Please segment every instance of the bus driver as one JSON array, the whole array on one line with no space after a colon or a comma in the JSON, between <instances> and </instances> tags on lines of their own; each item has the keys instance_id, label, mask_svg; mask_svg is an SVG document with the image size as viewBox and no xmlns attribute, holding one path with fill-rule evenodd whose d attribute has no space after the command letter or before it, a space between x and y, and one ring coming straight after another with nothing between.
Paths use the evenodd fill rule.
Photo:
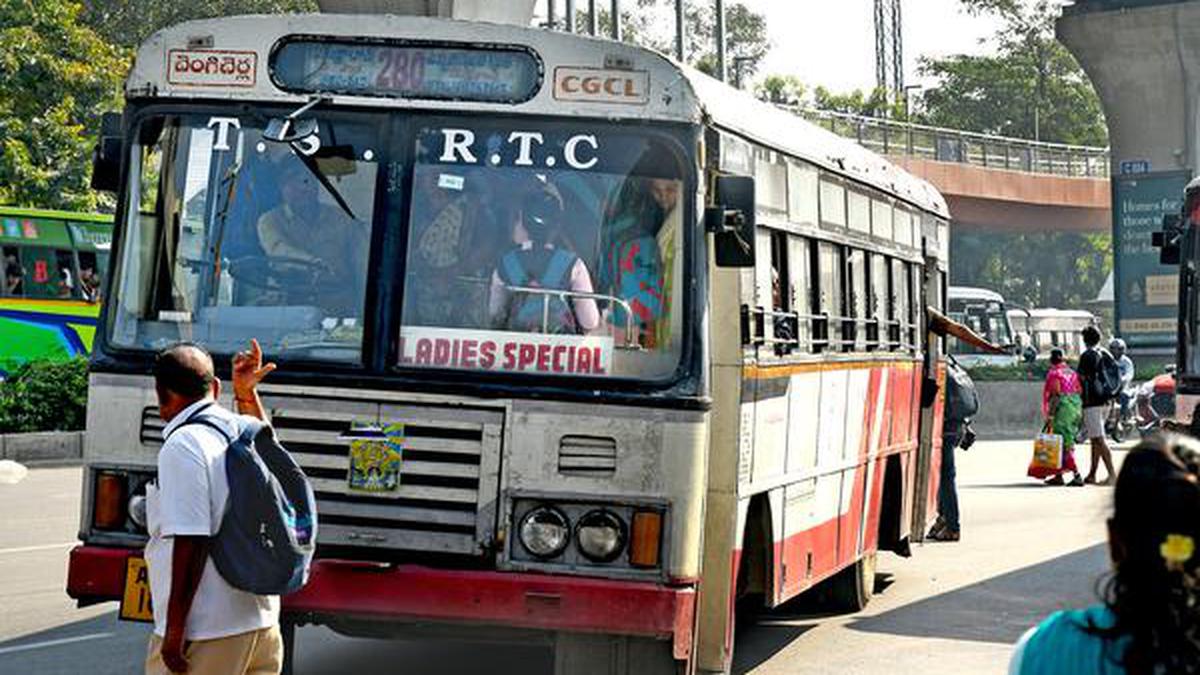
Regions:
<instances>
[{"instance_id":1,"label":"bus driver","mask_svg":"<svg viewBox=\"0 0 1200 675\"><path fill-rule=\"evenodd\" d=\"M321 187L314 176L295 158L289 155L276 163L282 203L260 216L257 223L257 234L262 248L267 257L271 277L289 304L315 303L335 317L348 318L360 315L369 243L369 230L366 224L353 218L340 207L325 203L320 199Z\"/></svg>"}]
</instances>

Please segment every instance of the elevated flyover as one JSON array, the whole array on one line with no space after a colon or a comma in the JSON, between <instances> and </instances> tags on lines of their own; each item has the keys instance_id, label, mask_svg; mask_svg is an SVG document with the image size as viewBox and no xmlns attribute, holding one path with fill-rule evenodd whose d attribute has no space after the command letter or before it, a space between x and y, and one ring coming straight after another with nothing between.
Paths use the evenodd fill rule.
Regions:
<instances>
[{"instance_id":1,"label":"elevated flyover","mask_svg":"<svg viewBox=\"0 0 1200 675\"><path fill-rule=\"evenodd\" d=\"M796 110L795 112L888 158L935 185L946 197L955 225L960 228L1014 233L1056 231L1112 232L1109 149L1036 142L824 111Z\"/></svg>"}]
</instances>

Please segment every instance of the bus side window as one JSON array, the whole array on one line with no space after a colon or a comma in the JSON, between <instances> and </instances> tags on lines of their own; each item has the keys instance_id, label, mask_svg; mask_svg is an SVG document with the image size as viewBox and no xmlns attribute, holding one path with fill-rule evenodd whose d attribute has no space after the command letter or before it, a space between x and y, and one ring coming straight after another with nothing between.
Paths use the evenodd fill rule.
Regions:
<instances>
[{"instance_id":1,"label":"bus side window","mask_svg":"<svg viewBox=\"0 0 1200 675\"><path fill-rule=\"evenodd\" d=\"M792 311L798 314L798 318L795 322L795 335L797 342L797 351L808 352L814 351L813 346L811 316L816 313L813 301L813 292L816 287L814 283L810 240L797 236L788 237L790 271Z\"/></svg>"},{"instance_id":2,"label":"bus side window","mask_svg":"<svg viewBox=\"0 0 1200 675\"><path fill-rule=\"evenodd\" d=\"M19 249L14 246L4 246L3 250L4 266L4 276L3 296L22 297L25 293L25 284L26 270L22 264Z\"/></svg>"},{"instance_id":3,"label":"bus side window","mask_svg":"<svg viewBox=\"0 0 1200 675\"><path fill-rule=\"evenodd\" d=\"M773 335L776 341L776 354L781 355L790 353L796 349L798 342L797 320L792 316L781 316L793 313L795 304L792 283L792 275L790 267L789 235L784 232L772 232L770 257L771 267L773 326Z\"/></svg>"},{"instance_id":4,"label":"bus side window","mask_svg":"<svg viewBox=\"0 0 1200 675\"><path fill-rule=\"evenodd\" d=\"M844 274L841 262L841 249L837 244L821 241L816 246L817 263L816 268L817 277L816 306L822 317L817 323L813 338L815 351L828 348L833 349L841 345L841 329L840 325L842 304L842 286Z\"/></svg>"},{"instance_id":5,"label":"bus side window","mask_svg":"<svg viewBox=\"0 0 1200 675\"><path fill-rule=\"evenodd\" d=\"M847 251L846 260L848 296L845 303L846 310L843 323L843 351L861 351L865 346L866 331L864 330L867 317L866 253L862 250L852 248Z\"/></svg>"},{"instance_id":6,"label":"bus side window","mask_svg":"<svg viewBox=\"0 0 1200 675\"><path fill-rule=\"evenodd\" d=\"M891 294L893 302L893 329L889 335L892 351L902 351L911 343L910 332L912 325L912 316L910 308L910 300L911 286L908 280L907 263L898 259L891 259Z\"/></svg>"},{"instance_id":7,"label":"bus side window","mask_svg":"<svg viewBox=\"0 0 1200 675\"><path fill-rule=\"evenodd\" d=\"M889 349L891 322L894 317L893 310L893 300L889 292L889 268L887 256L877 253L872 253L870 271L870 306L868 314L869 323L867 324L869 347L885 351Z\"/></svg>"},{"instance_id":8,"label":"bus side window","mask_svg":"<svg viewBox=\"0 0 1200 675\"><path fill-rule=\"evenodd\" d=\"M77 253L79 261L79 275L78 286L80 294L86 302L99 302L100 289L102 285L102 268L95 252L81 251Z\"/></svg>"},{"instance_id":9,"label":"bus side window","mask_svg":"<svg viewBox=\"0 0 1200 675\"><path fill-rule=\"evenodd\" d=\"M57 270L55 280L57 291L57 297L63 299L74 299L79 297L77 275L75 269L75 261L73 252L66 250L57 250L55 254Z\"/></svg>"},{"instance_id":10,"label":"bus side window","mask_svg":"<svg viewBox=\"0 0 1200 675\"><path fill-rule=\"evenodd\" d=\"M23 283L26 297L45 299L58 298L62 280L59 273L57 252L51 249L40 248L27 248L23 250L22 263L25 268L25 277Z\"/></svg>"}]
</instances>

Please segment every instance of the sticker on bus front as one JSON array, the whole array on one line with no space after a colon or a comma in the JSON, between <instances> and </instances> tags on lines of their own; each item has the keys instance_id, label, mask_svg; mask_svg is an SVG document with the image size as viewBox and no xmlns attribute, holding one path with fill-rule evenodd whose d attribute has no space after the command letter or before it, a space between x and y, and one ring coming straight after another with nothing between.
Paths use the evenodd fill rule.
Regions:
<instances>
[{"instance_id":1,"label":"sticker on bus front","mask_svg":"<svg viewBox=\"0 0 1200 675\"><path fill-rule=\"evenodd\" d=\"M404 441L404 426L400 424L390 424L381 431L369 432L365 430L361 436L351 438L349 452L350 464L348 474L348 486L351 491L374 495L393 495L400 489L400 471L402 460Z\"/></svg>"}]
</instances>

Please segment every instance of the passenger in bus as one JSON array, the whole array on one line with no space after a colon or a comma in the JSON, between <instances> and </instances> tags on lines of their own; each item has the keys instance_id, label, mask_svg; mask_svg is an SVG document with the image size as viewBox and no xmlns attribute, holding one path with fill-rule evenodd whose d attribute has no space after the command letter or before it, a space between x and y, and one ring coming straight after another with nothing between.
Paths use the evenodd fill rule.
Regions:
<instances>
[{"instance_id":1,"label":"passenger in bus","mask_svg":"<svg viewBox=\"0 0 1200 675\"><path fill-rule=\"evenodd\" d=\"M15 254L10 253L5 255L5 289L7 294L11 296L19 296L23 295L23 283L25 274L25 270L20 264Z\"/></svg>"},{"instance_id":2,"label":"passenger in bus","mask_svg":"<svg viewBox=\"0 0 1200 675\"><path fill-rule=\"evenodd\" d=\"M581 294L594 294L594 287L586 264L575 254L552 243L558 238L563 219L563 204L561 194L552 184L543 183L523 198L513 237L516 246L503 255L492 275L489 302L489 313L494 326L512 331L557 334L580 334L595 330L600 325L600 314L594 298L565 296L546 291L570 291Z\"/></svg>"},{"instance_id":3,"label":"passenger in bus","mask_svg":"<svg viewBox=\"0 0 1200 675\"><path fill-rule=\"evenodd\" d=\"M66 267L59 267L59 279L57 283L57 293L59 298L71 298L74 294L74 282L70 270Z\"/></svg>"},{"instance_id":4,"label":"passenger in bus","mask_svg":"<svg viewBox=\"0 0 1200 675\"><path fill-rule=\"evenodd\" d=\"M322 187L311 173L294 157L286 156L278 163L281 204L259 216L256 230L272 280L281 290L282 299L274 300L288 304L317 304L333 317L348 318L361 314L369 243L369 226L346 213L341 207L321 201Z\"/></svg>"},{"instance_id":5,"label":"passenger in bus","mask_svg":"<svg viewBox=\"0 0 1200 675\"><path fill-rule=\"evenodd\" d=\"M84 300L90 303L98 303L100 292L100 279L92 267L82 267L80 271L80 286Z\"/></svg>"},{"instance_id":6,"label":"passenger in bus","mask_svg":"<svg viewBox=\"0 0 1200 675\"><path fill-rule=\"evenodd\" d=\"M675 262L676 212L679 202L679 182L671 179L637 176L641 172L662 171L663 167L651 167L644 159L634 170L635 175L624 183L609 211L604 229L606 243L602 246L605 256L601 271L601 286L607 293L629 303L642 347L653 348L670 332L664 321L669 316L673 271ZM623 331L628 320L624 309L617 305L607 313L607 320L616 332Z\"/></svg>"},{"instance_id":7,"label":"passenger in bus","mask_svg":"<svg viewBox=\"0 0 1200 675\"><path fill-rule=\"evenodd\" d=\"M503 215L508 211L488 189L490 181L461 169L451 174L434 167L423 167L416 172L411 220L410 250L408 260L405 311L405 324L445 327L482 328L489 324L487 309L490 285L490 275L500 251L508 245L507 236L498 223L512 221Z\"/></svg>"}]
</instances>

